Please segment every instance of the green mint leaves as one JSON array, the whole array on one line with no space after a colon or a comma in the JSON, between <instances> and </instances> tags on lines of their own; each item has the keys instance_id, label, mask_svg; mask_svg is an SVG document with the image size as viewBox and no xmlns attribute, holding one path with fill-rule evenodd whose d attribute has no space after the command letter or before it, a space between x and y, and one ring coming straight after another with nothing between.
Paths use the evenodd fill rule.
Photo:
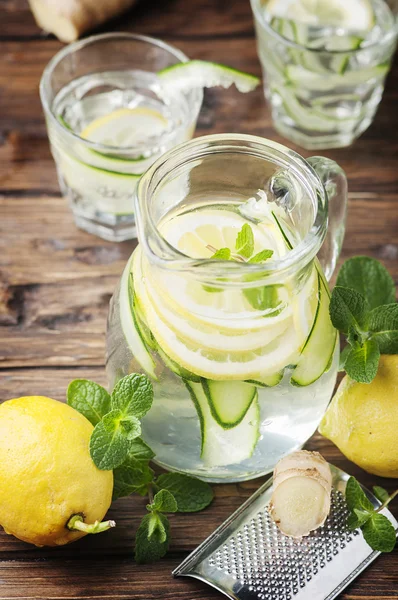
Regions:
<instances>
[{"instance_id":1,"label":"green mint leaves","mask_svg":"<svg viewBox=\"0 0 398 600\"><path fill-rule=\"evenodd\" d=\"M330 304L330 315L333 325L347 337L348 345L343 351L340 362L340 368L345 370L350 377L356 381L363 383L370 383L377 374L380 354L398 354L398 305L395 301L395 285L390 275L383 265L373 258L363 256L359 256L347 260L340 269L336 285L332 293Z\"/></svg>"},{"instance_id":2,"label":"green mint leaves","mask_svg":"<svg viewBox=\"0 0 398 600\"><path fill-rule=\"evenodd\" d=\"M150 513L143 518L136 534L135 545L135 559L138 564L142 564L154 562L158 560L164 556L168 550L170 538L170 525L167 517L161 514Z\"/></svg>"},{"instance_id":3,"label":"green mint leaves","mask_svg":"<svg viewBox=\"0 0 398 600\"><path fill-rule=\"evenodd\" d=\"M248 223L245 223L242 227L237 236L235 245L235 249L238 254L244 258L248 259L252 256L254 249L254 237L252 229Z\"/></svg>"},{"instance_id":4,"label":"green mint leaves","mask_svg":"<svg viewBox=\"0 0 398 600\"><path fill-rule=\"evenodd\" d=\"M210 504L213 498L213 492L210 486L204 482L183 474L175 473L166 473L159 476L156 481L156 486L162 490L166 490L172 493L178 505L178 512L197 512L202 510Z\"/></svg>"},{"instance_id":5,"label":"green mint leaves","mask_svg":"<svg viewBox=\"0 0 398 600\"><path fill-rule=\"evenodd\" d=\"M67 403L87 418L94 426L99 423L103 416L110 411L111 398L108 392L101 386L91 381L78 379L70 383L67 390Z\"/></svg>"},{"instance_id":6,"label":"green mint leaves","mask_svg":"<svg viewBox=\"0 0 398 600\"><path fill-rule=\"evenodd\" d=\"M231 250L228 248L221 248L214 253L211 258L217 260L230 260L231 258Z\"/></svg>"},{"instance_id":7,"label":"green mint leaves","mask_svg":"<svg viewBox=\"0 0 398 600\"><path fill-rule=\"evenodd\" d=\"M365 494L358 482L354 477L350 477L347 483L345 495L348 508L350 512L347 522L349 529L353 530L357 528L361 529L364 539L373 550L381 552L390 552L394 549L396 541L396 533L394 528L388 518L379 512L388 505L388 504L398 492L398 489L393 495L389 496L387 491L378 487L374 488L375 494L383 503L379 508L375 508Z\"/></svg>"},{"instance_id":8,"label":"green mint leaves","mask_svg":"<svg viewBox=\"0 0 398 600\"><path fill-rule=\"evenodd\" d=\"M395 288L394 281L389 273L381 263L373 258L364 256L357 256L345 261L341 268L338 275L336 285L355 290L363 296L367 301L370 309L385 304L395 303Z\"/></svg>"},{"instance_id":9,"label":"green mint leaves","mask_svg":"<svg viewBox=\"0 0 398 600\"><path fill-rule=\"evenodd\" d=\"M150 501L146 506L148 513L143 518L136 534L135 560L139 564L156 561L164 556L168 549L170 541L170 523L165 513L186 512L195 512L206 508L213 500L213 492L209 484L179 473L165 473L156 478L155 473L148 464L155 455L151 449L141 438L141 426L140 419L151 409L153 398L152 386L146 375L130 374L119 381L111 394L94 382L83 380L76 380L70 383L67 393L67 403L80 412L95 426L90 441L90 454L97 467L103 470L113 470L114 479L113 500L133 494L150 497Z\"/></svg>"},{"instance_id":10,"label":"green mint leaves","mask_svg":"<svg viewBox=\"0 0 398 600\"><path fill-rule=\"evenodd\" d=\"M266 249L259 252L253 256L254 248L254 235L251 226L247 223L245 223L237 235L234 252L229 248L221 248L215 251L211 258L211 259L222 260L233 260L243 262L248 262L254 264L260 263L272 257L274 250ZM213 248L210 245L209 248Z\"/></svg>"},{"instance_id":11,"label":"green mint leaves","mask_svg":"<svg viewBox=\"0 0 398 600\"><path fill-rule=\"evenodd\" d=\"M166 473L153 480L148 491L157 490L152 500L146 507L149 513L142 520L136 535L136 544L135 557L138 564L153 562L162 557L167 551L170 541L170 527L168 519L164 513L187 512L195 512L206 508L211 502L213 498L213 492L209 484L189 476L177 473Z\"/></svg>"},{"instance_id":12,"label":"green mint leaves","mask_svg":"<svg viewBox=\"0 0 398 600\"><path fill-rule=\"evenodd\" d=\"M151 512L158 512L173 513L177 512L178 508L177 502L173 494L169 491L165 489L161 489L154 497L153 502L147 505L147 510Z\"/></svg>"}]
</instances>

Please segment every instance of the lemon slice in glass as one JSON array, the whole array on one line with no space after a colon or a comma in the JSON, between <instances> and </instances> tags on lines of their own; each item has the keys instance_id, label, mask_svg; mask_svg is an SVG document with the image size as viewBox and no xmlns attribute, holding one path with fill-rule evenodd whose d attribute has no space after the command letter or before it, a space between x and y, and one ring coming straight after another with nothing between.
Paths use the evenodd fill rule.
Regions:
<instances>
[{"instance_id":1,"label":"lemon slice in glass","mask_svg":"<svg viewBox=\"0 0 398 600\"><path fill-rule=\"evenodd\" d=\"M169 121L162 113L154 109L146 107L137 107L135 108L120 108L104 116L98 118L93 121L81 131L80 137L87 140L116 148L128 148L143 144L150 138L155 138L161 135L169 129Z\"/></svg>"}]
</instances>

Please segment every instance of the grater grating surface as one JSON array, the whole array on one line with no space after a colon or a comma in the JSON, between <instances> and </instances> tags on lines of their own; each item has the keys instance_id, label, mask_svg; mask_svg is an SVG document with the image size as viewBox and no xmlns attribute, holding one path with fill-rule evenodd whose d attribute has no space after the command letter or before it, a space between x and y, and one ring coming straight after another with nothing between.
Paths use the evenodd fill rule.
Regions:
<instances>
[{"instance_id":1,"label":"grater grating surface","mask_svg":"<svg viewBox=\"0 0 398 600\"><path fill-rule=\"evenodd\" d=\"M268 514L267 507L272 493L271 480L266 483L206 540L172 573L176 576L189 576L203 580L234 600L332 600L371 562L378 556L366 543L359 531L349 532L346 525L348 512L342 491L349 476L331 465L333 480L332 505L330 515L323 526L302 540L289 538L280 532ZM398 524L386 508L383 512L398 531ZM370 492L364 488L367 495L375 506L381 505Z\"/></svg>"}]
</instances>

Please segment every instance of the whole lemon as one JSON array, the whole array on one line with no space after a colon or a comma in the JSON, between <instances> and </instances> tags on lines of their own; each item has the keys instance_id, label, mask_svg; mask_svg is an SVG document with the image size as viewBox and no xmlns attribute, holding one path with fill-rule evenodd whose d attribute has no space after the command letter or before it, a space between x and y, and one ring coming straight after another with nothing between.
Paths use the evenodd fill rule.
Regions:
<instances>
[{"instance_id":1,"label":"whole lemon","mask_svg":"<svg viewBox=\"0 0 398 600\"><path fill-rule=\"evenodd\" d=\"M52 546L63 545L76 540L83 536L85 532L68 530L67 523L73 515L80 515L85 523L92 523L103 518L111 503L113 486L113 472L98 470L89 455L89 442L93 427L86 418L68 405L46 397L34 396L9 400L0 405L0 524L6 532L24 541L40 546Z\"/></svg>"},{"instance_id":2,"label":"whole lemon","mask_svg":"<svg viewBox=\"0 0 398 600\"><path fill-rule=\"evenodd\" d=\"M345 376L340 385L320 424L319 430L322 435L334 442L344 455L350 460L368 472L379 476L393 478L398 476L398 355L381 355L377 376L370 384L358 383Z\"/></svg>"}]
</instances>

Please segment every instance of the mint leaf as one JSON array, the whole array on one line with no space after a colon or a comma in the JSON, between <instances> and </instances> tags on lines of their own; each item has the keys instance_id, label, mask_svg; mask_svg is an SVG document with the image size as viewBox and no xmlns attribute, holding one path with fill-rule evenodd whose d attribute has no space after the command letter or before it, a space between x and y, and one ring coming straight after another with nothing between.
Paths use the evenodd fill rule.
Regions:
<instances>
[{"instance_id":1,"label":"mint leaf","mask_svg":"<svg viewBox=\"0 0 398 600\"><path fill-rule=\"evenodd\" d=\"M134 373L123 377L116 385L111 396L111 403L112 409L118 409L124 414L139 418L143 417L150 409L153 401L153 390L152 385L147 376Z\"/></svg>"},{"instance_id":2,"label":"mint leaf","mask_svg":"<svg viewBox=\"0 0 398 600\"><path fill-rule=\"evenodd\" d=\"M237 236L235 247L236 250L239 255L245 258L249 258L252 256L254 249L254 239L253 232L249 224L245 223L242 227Z\"/></svg>"},{"instance_id":3,"label":"mint leaf","mask_svg":"<svg viewBox=\"0 0 398 600\"><path fill-rule=\"evenodd\" d=\"M147 495L148 486L153 480L154 476L154 472L145 461L136 459L134 456L129 455L121 465L114 470L114 479L113 500L134 493L141 495Z\"/></svg>"},{"instance_id":4,"label":"mint leaf","mask_svg":"<svg viewBox=\"0 0 398 600\"><path fill-rule=\"evenodd\" d=\"M125 417L121 410L115 409L108 413L95 427L90 439L90 454L92 459L97 467L102 470L113 470L122 464L127 457L130 449L131 442L134 438L139 436L141 432L140 422L134 417Z\"/></svg>"},{"instance_id":5,"label":"mint leaf","mask_svg":"<svg viewBox=\"0 0 398 600\"><path fill-rule=\"evenodd\" d=\"M351 349L347 356L345 364L345 370L351 379L361 383L370 383L375 377L377 373L380 356L380 352L377 342L371 339L364 341L363 345Z\"/></svg>"},{"instance_id":6,"label":"mint leaf","mask_svg":"<svg viewBox=\"0 0 398 600\"><path fill-rule=\"evenodd\" d=\"M138 564L141 564L154 562L163 557L166 553L169 547L170 527L167 517L161 514L157 515L163 526L165 535L165 540L161 532L159 533L158 527L153 527L153 513L146 515L142 520L136 534L135 545L135 559Z\"/></svg>"},{"instance_id":7,"label":"mint leaf","mask_svg":"<svg viewBox=\"0 0 398 600\"><path fill-rule=\"evenodd\" d=\"M352 513L348 517L347 521L347 525L350 530L354 530L360 527L370 518L372 513L362 509L354 508Z\"/></svg>"},{"instance_id":8,"label":"mint leaf","mask_svg":"<svg viewBox=\"0 0 398 600\"><path fill-rule=\"evenodd\" d=\"M358 256L347 260L342 266L338 275L336 285L353 289L362 295L367 301L370 309L385 304L395 303L395 287L393 279L385 267L378 260L364 256Z\"/></svg>"},{"instance_id":9,"label":"mint leaf","mask_svg":"<svg viewBox=\"0 0 398 600\"><path fill-rule=\"evenodd\" d=\"M380 486L374 486L373 488L373 492L377 499L382 503L383 503L389 499L389 494L387 490Z\"/></svg>"},{"instance_id":10,"label":"mint leaf","mask_svg":"<svg viewBox=\"0 0 398 600\"><path fill-rule=\"evenodd\" d=\"M387 517L379 513L374 512L361 528L365 540L373 550L381 552L390 552L394 549L396 542L396 533L394 527Z\"/></svg>"},{"instance_id":11,"label":"mint leaf","mask_svg":"<svg viewBox=\"0 0 398 600\"><path fill-rule=\"evenodd\" d=\"M165 526L159 514L155 512L152 512L148 525L148 538L150 538L156 534L156 536L161 543L166 541L167 538L167 534Z\"/></svg>"},{"instance_id":12,"label":"mint leaf","mask_svg":"<svg viewBox=\"0 0 398 600\"><path fill-rule=\"evenodd\" d=\"M67 404L75 409L86 417L94 426L100 421L102 417L110 411L111 398L108 392L101 386L92 381L81 379L76 379L70 383L67 389Z\"/></svg>"},{"instance_id":13,"label":"mint leaf","mask_svg":"<svg viewBox=\"0 0 398 600\"><path fill-rule=\"evenodd\" d=\"M174 496L171 492L166 489L161 489L154 497L152 504L147 504L147 510L152 511L164 512L169 513L175 513L178 509L176 500Z\"/></svg>"},{"instance_id":14,"label":"mint leaf","mask_svg":"<svg viewBox=\"0 0 398 600\"><path fill-rule=\"evenodd\" d=\"M230 260L231 258L231 250L228 248L222 248L218 250L209 258L213 259L218 260Z\"/></svg>"},{"instance_id":15,"label":"mint leaf","mask_svg":"<svg viewBox=\"0 0 398 600\"><path fill-rule=\"evenodd\" d=\"M271 285L267 286L260 286L251 288L247 288L243 289L243 293L245 297L250 304L255 310L259 310L263 311L269 309L273 309L277 307L280 303L277 285ZM272 314L275 316L275 313Z\"/></svg>"},{"instance_id":16,"label":"mint leaf","mask_svg":"<svg viewBox=\"0 0 398 600\"><path fill-rule=\"evenodd\" d=\"M345 493L345 497L348 509L352 512L355 509L364 509L365 511L372 512L374 511L374 507L370 500L367 497L365 493L355 477L351 476L348 480L346 487Z\"/></svg>"},{"instance_id":17,"label":"mint leaf","mask_svg":"<svg viewBox=\"0 0 398 600\"><path fill-rule=\"evenodd\" d=\"M132 442L130 447L129 454L138 460L150 460L154 458L155 454L149 446L140 438L135 438Z\"/></svg>"},{"instance_id":18,"label":"mint leaf","mask_svg":"<svg viewBox=\"0 0 398 600\"><path fill-rule=\"evenodd\" d=\"M345 365L347 358L348 354L350 353L351 349L350 345L346 345L340 354L339 365L339 370L340 372L345 370Z\"/></svg>"},{"instance_id":19,"label":"mint leaf","mask_svg":"<svg viewBox=\"0 0 398 600\"><path fill-rule=\"evenodd\" d=\"M266 249L259 252L255 255L250 258L248 262L251 263L260 263L272 257L274 252L273 250Z\"/></svg>"},{"instance_id":20,"label":"mint leaf","mask_svg":"<svg viewBox=\"0 0 398 600\"><path fill-rule=\"evenodd\" d=\"M211 486L207 483L186 475L178 473L166 473L160 475L156 481L156 486L162 490L167 490L172 493L177 503L178 508L178 512L196 512L202 510L210 504L214 496Z\"/></svg>"},{"instance_id":21,"label":"mint leaf","mask_svg":"<svg viewBox=\"0 0 398 600\"><path fill-rule=\"evenodd\" d=\"M364 296L354 290L344 287L337 286L333 289L329 309L331 321L335 328L347 334L351 326L355 327L359 332L364 325L368 310L368 306Z\"/></svg>"},{"instance_id":22,"label":"mint leaf","mask_svg":"<svg viewBox=\"0 0 398 600\"><path fill-rule=\"evenodd\" d=\"M377 307L372 310L369 315L369 329L373 340L377 341L381 354L398 354L398 304L394 303Z\"/></svg>"}]
</instances>

